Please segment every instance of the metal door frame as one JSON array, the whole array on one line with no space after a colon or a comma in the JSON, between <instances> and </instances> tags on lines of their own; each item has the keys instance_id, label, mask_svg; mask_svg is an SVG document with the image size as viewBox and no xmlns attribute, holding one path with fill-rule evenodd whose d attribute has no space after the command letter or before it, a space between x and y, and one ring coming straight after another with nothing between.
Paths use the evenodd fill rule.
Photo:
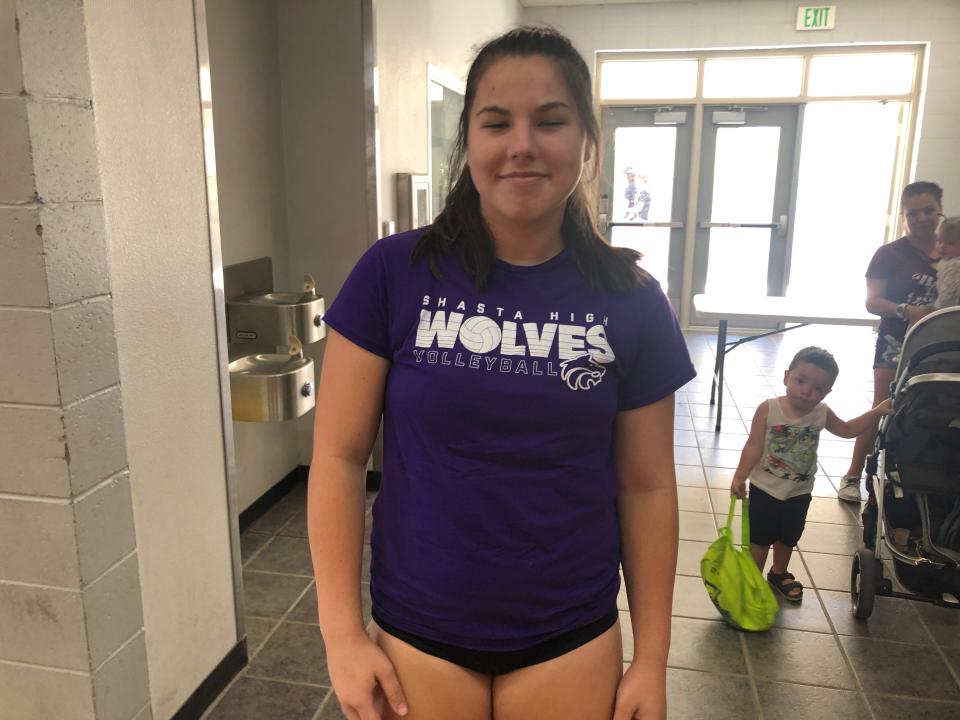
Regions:
<instances>
[{"instance_id":1,"label":"metal door frame","mask_svg":"<svg viewBox=\"0 0 960 720\"><path fill-rule=\"evenodd\" d=\"M781 127L772 216L769 223L755 224L745 223L740 227L771 227L771 241L767 272L767 295L783 295L786 289L790 247L792 238L792 209L797 173L797 149L800 120L800 105L779 104L762 107L741 108L745 115L745 123L731 127ZM697 205L698 220L696 227L691 284L684 289L692 295L704 292L709 253L709 228L718 226L711 221L717 132L721 126L712 122L713 112L730 110L730 105L706 104L704 110L699 172L700 178Z\"/></svg>"},{"instance_id":2,"label":"metal door frame","mask_svg":"<svg viewBox=\"0 0 960 720\"><path fill-rule=\"evenodd\" d=\"M666 107L657 105L611 106L604 107L601 112L601 125L603 148L603 160L599 176L600 212L601 228L608 242L612 241L612 228L618 226L655 227L670 227L668 270L669 297L675 308L679 310L683 303L687 245L686 239L688 219L690 177L694 144L694 119L696 108L691 104ZM614 177L618 169L614 167L615 135L617 128L644 127L656 127L655 116L658 111L681 112L687 114L683 123L660 123L677 128L674 162L674 173L672 193L672 216L669 222L659 221L637 222L617 222L612 217Z\"/></svg>"}]
</instances>

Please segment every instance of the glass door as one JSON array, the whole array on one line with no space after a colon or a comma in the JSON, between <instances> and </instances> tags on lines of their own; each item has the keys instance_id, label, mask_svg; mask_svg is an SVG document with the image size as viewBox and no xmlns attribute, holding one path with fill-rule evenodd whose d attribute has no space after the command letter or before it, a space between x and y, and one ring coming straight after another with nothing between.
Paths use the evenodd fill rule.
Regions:
<instances>
[{"instance_id":1,"label":"glass door","mask_svg":"<svg viewBox=\"0 0 960 720\"><path fill-rule=\"evenodd\" d=\"M790 211L797 139L798 105L749 108L705 106L704 110L699 191L691 294L706 293L713 295L744 296L784 295L790 231Z\"/></svg>"},{"instance_id":2,"label":"glass door","mask_svg":"<svg viewBox=\"0 0 960 720\"><path fill-rule=\"evenodd\" d=\"M682 288L683 254L690 166L692 113L691 108L609 107L603 110L604 150L600 181L600 218L608 239L613 245L633 248L642 254L641 265L658 280L673 303L678 308Z\"/></svg>"}]
</instances>

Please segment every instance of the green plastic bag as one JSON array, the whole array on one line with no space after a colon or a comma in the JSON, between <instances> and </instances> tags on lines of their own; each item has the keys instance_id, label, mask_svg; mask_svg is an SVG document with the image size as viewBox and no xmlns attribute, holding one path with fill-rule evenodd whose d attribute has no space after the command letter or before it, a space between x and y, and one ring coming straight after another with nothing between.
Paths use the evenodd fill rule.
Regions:
<instances>
[{"instance_id":1,"label":"green plastic bag","mask_svg":"<svg viewBox=\"0 0 960 720\"><path fill-rule=\"evenodd\" d=\"M749 514L748 499L743 499L741 548L737 548L733 540L732 526L737 498L732 495L726 526L719 530L720 537L711 544L701 561L700 572L710 598L727 623L738 629L748 631L766 631L774 624L780 607L772 590L761 574L749 551Z\"/></svg>"}]
</instances>

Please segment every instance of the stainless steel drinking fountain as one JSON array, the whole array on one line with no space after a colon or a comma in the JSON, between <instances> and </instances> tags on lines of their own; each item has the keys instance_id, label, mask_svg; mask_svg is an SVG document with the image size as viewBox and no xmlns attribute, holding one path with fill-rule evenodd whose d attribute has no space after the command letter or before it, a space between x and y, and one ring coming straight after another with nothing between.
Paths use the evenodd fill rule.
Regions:
<instances>
[{"instance_id":1,"label":"stainless steel drinking fountain","mask_svg":"<svg viewBox=\"0 0 960 720\"><path fill-rule=\"evenodd\" d=\"M224 285L227 310L229 368L234 421L267 422L290 420L301 416L315 406L315 378L313 359L303 356L303 346L323 339L326 333L323 323L324 299L317 295L313 277L305 276L303 293L273 291L272 283L272 262L269 257L224 268Z\"/></svg>"}]
</instances>

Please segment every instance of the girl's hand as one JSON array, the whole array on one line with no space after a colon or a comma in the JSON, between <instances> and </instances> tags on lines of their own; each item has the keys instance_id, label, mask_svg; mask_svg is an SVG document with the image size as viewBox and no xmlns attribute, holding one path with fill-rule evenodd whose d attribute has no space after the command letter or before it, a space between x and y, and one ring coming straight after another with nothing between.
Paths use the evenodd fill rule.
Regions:
<instances>
[{"instance_id":1,"label":"girl's hand","mask_svg":"<svg viewBox=\"0 0 960 720\"><path fill-rule=\"evenodd\" d=\"M616 702L613 720L666 720L667 714L666 687L666 668L662 666L649 667L636 662L631 664L621 681L617 691Z\"/></svg>"},{"instance_id":2,"label":"girl's hand","mask_svg":"<svg viewBox=\"0 0 960 720\"><path fill-rule=\"evenodd\" d=\"M731 494L741 499L746 497L746 479L739 479L735 477L732 482L731 487Z\"/></svg>"},{"instance_id":3,"label":"girl's hand","mask_svg":"<svg viewBox=\"0 0 960 720\"><path fill-rule=\"evenodd\" d=\"M365 632L326 644L328 669L333 687L346 720L382 720L385 699L396 715L405 716L408 711L405 698L393 665L381 648Z\"/></svg>"},{"instance_id":4,"label":"girl's hand","mask_svg":"<svg viewBox=\"0 0 960 720\"><path fill-rule=\"evenodd\" d=\"M932 312L935 308L932 306L922 306L908 305L906 309L906 318L908 327L912 327L917 322L924 317Z\"/></svg>"}]
</instances>

